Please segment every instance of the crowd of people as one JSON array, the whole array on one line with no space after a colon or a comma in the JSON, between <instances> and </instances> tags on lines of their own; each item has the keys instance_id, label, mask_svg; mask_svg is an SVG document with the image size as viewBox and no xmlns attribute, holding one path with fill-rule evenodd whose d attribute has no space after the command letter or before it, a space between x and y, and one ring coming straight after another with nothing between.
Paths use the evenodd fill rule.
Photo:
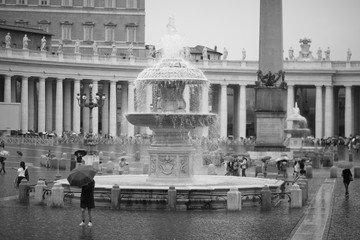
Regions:
<instances>
[{"instance_id":1,"label":"crowd of people","mask_svg":"<svg viewBox=\"0 0 360 240\"><path fill-rule=\"evenodd\" d=\"M232 155L230 154L225 157L226 173L225 175L228 176L240 176L240 172L242 177L246 177L246 169L247 169L250 162L249 154L246 153L242 155L238 155L236 154Z\"/></svg>"}]
</instances>

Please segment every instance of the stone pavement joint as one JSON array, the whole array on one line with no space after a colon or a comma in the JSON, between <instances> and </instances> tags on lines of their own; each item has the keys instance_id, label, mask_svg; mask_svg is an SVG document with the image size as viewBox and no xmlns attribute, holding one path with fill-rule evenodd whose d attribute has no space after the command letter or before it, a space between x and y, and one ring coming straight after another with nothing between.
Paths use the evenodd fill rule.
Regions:
<instances>
[{"instance_id":1,"label":"stone pavement joint","mask_svg":"<svg viewBox=\"0 0 360 240\"><path fill-rule=\"evenodd\" d=\"M315 197L306 211L302 221L294 234L291 239L293 240L316 239L322 239L323 237L327 222L331 212L333 198L334 186L337 179L326 179L318 191Z\"/></svg>"}]
</instances>

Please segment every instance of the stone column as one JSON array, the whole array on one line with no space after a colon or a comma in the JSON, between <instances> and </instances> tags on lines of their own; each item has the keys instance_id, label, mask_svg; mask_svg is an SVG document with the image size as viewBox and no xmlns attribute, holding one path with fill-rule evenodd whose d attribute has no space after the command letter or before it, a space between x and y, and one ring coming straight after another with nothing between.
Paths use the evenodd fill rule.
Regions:
<instances>
[{"instance_id":1,"label":"stone column","mask_svg":"<svg viewBox=\"0 0 360 240\"><path fill-rule=\"evenodd\" d=\"M17 81L15 77L11 82L11 102L17 102L17 95L16 91L17 87Z\"/></svg>"},{"instance_id":2,"label":"stone column","mask_svg":"<svg viewBox=\"0 0 360 240\"><path fill-rule=\"evenodd\" d=\"M83 125L82 124L83 132L84 134L89 133L89 117L90 113L89 108L85 107L82 107L82 111L83 115L82 117ZM87 98L87 102L88 100L90 95L89 90L89 82L83 82L83 93L86 94Z\"/></svg>"},{"instance_id":3,"label":"stone column","mask_svg":"<svg viewBox=\"0 0 360 240\"><path fill-rule=\"evenodd\" d=\"M93 116L92 123L89 124L92 124L93 134L96 135L98 134L98 128L99 116L98 118L99 112L99 107L95 107L97 108L93 108L92 113ZM96 93L98 93L98 80L93 80L93 86L92 93L91 93L94 101L96 102Z\"/></svg>"},{"instance_id":4,"label":"stone column","mask_svg":"<svg viewBox=\"0 0 360 240\"><path fill-rule=\"evenodd\" d=\"M70 131L71 129L71 101L72 97L71 90L71 83L69 80L65 80L67 81L64 81L64 110L63 108L64 114L64 130L66 131Z\"/></svg>"},{"instance_id":5,"label":"stone column","mask_svg":"<svg viewBox=\"0 0 360 240\"><path fill-rule=\"evenodd\" d=\"M228 119L227 112L227 84L221 84L220 103L219 115L220 117L220 137L227 137L227 123Z\"/></svg>"},{"instance_id":6,"label":"stone column","mask_svg":"<svg viewBox=\"0 0 360 240\"><path fill-rule=\"evenodd\" d=\"M240 85L233 87L234 94L233 92L233 96L233 134L235 139L237 139L241 136L240 133Z\"/></svg>"},{"instance_id":7,"label":"stone column","mask_svg":"<svg viewBox=\"0 0 360 240\"><path fill-rule=\"evenodd\" d=\"M319 139L323 137L323 106L322 101L323 103L322 90L322 86L318 86L317 84L316 89L316 102L315 121L315 138L317 138Z\"/></svg>"},{"instance_id":8,"label":"stone column","mask_svg":"<svg viewBox=\"0 0 360 240\"><path fill-rule=\"evenodd\" d=\"M56 109L55 120L55 130L58 137L62 136L63 130L63 80L61 79L57 79L56 84L56 106L55 111Z\"/></svg>"},{"instance_id":9,"label":"stone column","mask_svg":"<svg viewBox=\"0 0 360 240\"><path fill-rule=\"evenodd\" d=\"M289 85L288 83L287 98L287 117L288 117L293 114L293 109L295 105L294 100L294 85Z\"/></svg>"},{"instance_id":10,"label":"stone column","mask_svg":"<svg viewBox=\"0 0 360 240\"><path fill-rule=\"evenodd\" d=\"M80 79L74 79L74 83L73 104L73 131L76 133L80 133L80 107L77 100L77 94L80 94Z\"/></svg>"},{"instance_id":11,"label":"stone column","mask_svg":"<svg viewBox=\"0 0 360 240\"><path fill-rule=\"evenodd\" d=\"M34 80L32 79L28 79L28 129L31 130L35 130L35 102L34 89L35 91L34 85L35 87Z\"/></svg>"},{"instance_id":12,"label":"stone column","mask_svg":"<svg viewBox=\"0 0 360 240\"><path fill-rule=\"evenodd\" d=\"M45 125L46 116L45 113L46 105L45 98L46 94L45 89L45 79L44 77L40 77L39 80L39 88L38 107L38 132L43 132L46 130Z\"/></svg>"},{"instance_id":13,"label":"stone column","mask_svg":"<svg viewBox=\"0 0 360 240\"><path fill-rule=\"evenodd\" d=\"M121 87L121 97L122 95L121 102L121 134L128 134L128 122L124 114L128 112L128 85L126 84L122 84Z\"/></svg>"},{"instance_id":14,"label":"stone column","mask_svg":"<svg viewBox=\"0 0 360 240\"><path fill-rule=\"evenodd\" d=\"M189 113L190 111L190 89L189 85L185 85L184 94L183 92L184 98L184 100L186 104L185 111L185 112Z\"/></svg>"},{"instance_id":15,"label":"stone column","mask_svg":"<svg viewBox=\"0 0 360 240\"><path fill-rule=\"evenodd\" d=\"M239 129L239 133L240 137L246 137L246 120L247 122L246 115L246 85L242 84L244 85L240 85L240 89L239 108Z\"/></svg>"},{"instance_id":16,"label":"stone column","mask_svg":"<svg viewBox=\"0 0 360 240\"><path fill-rule=\"evenodd\" d=\"M201 96L200 107L200 111L203 113L209 113L209 85L202 85L201 90ZM209 127L203 127L202 130L202 136L204 137L208 137L209 131Z\"/></svg>"},{"instance_id":17,"label":"stone column","mask_svg":"<svg viewBox=\"0 0 360 240\"><path fill-rule=\"evenodd\" d=\"M129 82L128 91L128 112L134 112L135 108L135 98L134 84L133 82ZM135 126L128 122L128 136L134 136L135 134Z\"/></svg>"},{"instance_id":18,"label":"stone column","mask_svg":"<svg viewBox=\"0 0 360 240\"><path fill-rule=\"evenodd\" d=\"M353 134L353 105L352 90L351 86L345 86L345 136L347 137L351 134Z\"/></svg>"},{"instance_id":19,"label":"stone column","mask_svg":"<svg viewBox=\"0 0 360 240\"><path fill-rule=\"evenodd\" d=\"M334 136L333 135L333 127L334 116L333 111L334 113L333 98L333 87L331 86L326 86L325 99L325 132L324 136L325 138Z\"/></svg>"},{"instance_id":20,"label":"stone column","mask_svg":"<svg viewBox=\"0 0 360 240\"><path fill-rule=\"evenodd\" d=\"M45 123L46 131L52 131L53 129L53 83L49 78L46 82L45 87L46 85L46 92L45 96L46 100L45 104L46 108L46 121Z\"/></svg>"},{"instance_id":21,"label":"stone column","mask_svg":"<svg viewBox=\"0 0 360 240\"><path fill-rule=\"evenodd\" d=\"M21 92L21 114L22 112L21 118L21 122L22 132L25 133L28 131L28 77L24 76L22 77Z\"/></svg>"},{"instance_id":22,"label":"stone column","mask_svg":"<svg viewBox=\"0 0 360 240\"><path fill-rule=\"evenodd\" d=\"M116 123L117 125L116 117L117 113L116 98L116 83L115 81L111 81L110 84L110 95L109 102L110 106L109 111L109 135L115 137L117 134L116 129L117 131L117 128Z\"/></svg>"},{"instance_id":23,"label":"stone column","mask_svg":"<svg viewBox=\"0 0 360 240\"><path fill-rule=\"evenodd\" d=\"M7 75L5 75L4 92L4 102L7 103L11 103L11 76Z\"/></svg>"},{"instance_id":24,"label":"stone column","mask_svg":"<svg viewBox=\"0 0 360 240\"><path fill-rule=\"evenodd\" d=\"M103 135L108 134L109 134L109 82L104 80L102 85L103 87L103 93L105 96L105 100L104 104L102 108L102 117L101 122L102 128L101 130Z\"/></svg>"}]
</instances>

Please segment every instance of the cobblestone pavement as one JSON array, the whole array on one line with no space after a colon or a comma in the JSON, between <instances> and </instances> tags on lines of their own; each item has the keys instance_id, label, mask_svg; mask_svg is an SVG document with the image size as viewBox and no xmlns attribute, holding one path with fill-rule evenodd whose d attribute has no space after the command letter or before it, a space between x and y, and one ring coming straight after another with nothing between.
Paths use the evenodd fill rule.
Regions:
<instances>
[{"instance_id":1,"label":"cobblestone pavement","mask_svg":"<svg viewBox=\"0 0 360 240\"><path fill-rule=\"evenodd\" d=\"M29 204L20 204L17 200L17 191L13 187L12 182L16 172L9 169L7 174L0 174L0 240L15 239L129 239L247 239L289 239L304 217L307 207L326 178L330 176L328 168L313 169L313 178L309 180L309 199L306 206L301 209L290 209L286 200L268 212L262 212L259 207L248 207L239 212L215 211L193 211L181 212L159 211L135 211L115 210L99 207L95 208L93 212L93 221L95 225L91 228L78 226L81 220L81 215L79 204L75 202L67 202L63 208L55 208L45 205L37 205L32 198ZM331 218L328 223L323 239L356 239L360 234L358 230L359 223L360 185L360 178L350 184L350 197L345 200L344 189L340 176L336 182L334 193L334 199ZM30 172L34 182L39 176L44 176L48 179L55 175L57 171L33 167ZM251 177L255 169L251 168L247 171ZM17 166L16 163L10 163L6 167ZM61 174L65 177L68 173L64 170Z\"/></svg>"}]
</instances>

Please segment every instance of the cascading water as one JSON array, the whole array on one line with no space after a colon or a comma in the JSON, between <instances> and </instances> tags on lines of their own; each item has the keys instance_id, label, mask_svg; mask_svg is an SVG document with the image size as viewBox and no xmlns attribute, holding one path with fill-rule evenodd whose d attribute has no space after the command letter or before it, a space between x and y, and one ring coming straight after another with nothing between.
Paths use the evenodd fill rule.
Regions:
<instances>
[{"instance_id":1,"label":"cascading water","mask_svg":"<svg viewBox=\"0 0 360 240\"><path fill-rule=\"evenodd\" d=\"M149 85L152 91L153 106L150 112L140 112L128 113L126 116L130 123L137 126L148 126L154 133L154 142L149 150L150 156L149 180L167 179L165 180L175 179L176 181L180 178L189 180L193 173L193 158L194 148L187 142L188 134L190 130L200 126L205 127L214 123L217 115L206 112L186 112L186 105L187 103L184 98L184 92L186 87L202 90L209 87L209 83L202 71L192 66L182 58L181 52L183 49L181 38L177 33L174 24L174 19L170 18L169 24L167 26L167 35L162 39L163 47L162 59L152 67L144 69L138 76L135 82L138 103L140 107L151 103L146 102ZM197 101L201 101L199 95Z\"/></svg>"}]
</instances>

